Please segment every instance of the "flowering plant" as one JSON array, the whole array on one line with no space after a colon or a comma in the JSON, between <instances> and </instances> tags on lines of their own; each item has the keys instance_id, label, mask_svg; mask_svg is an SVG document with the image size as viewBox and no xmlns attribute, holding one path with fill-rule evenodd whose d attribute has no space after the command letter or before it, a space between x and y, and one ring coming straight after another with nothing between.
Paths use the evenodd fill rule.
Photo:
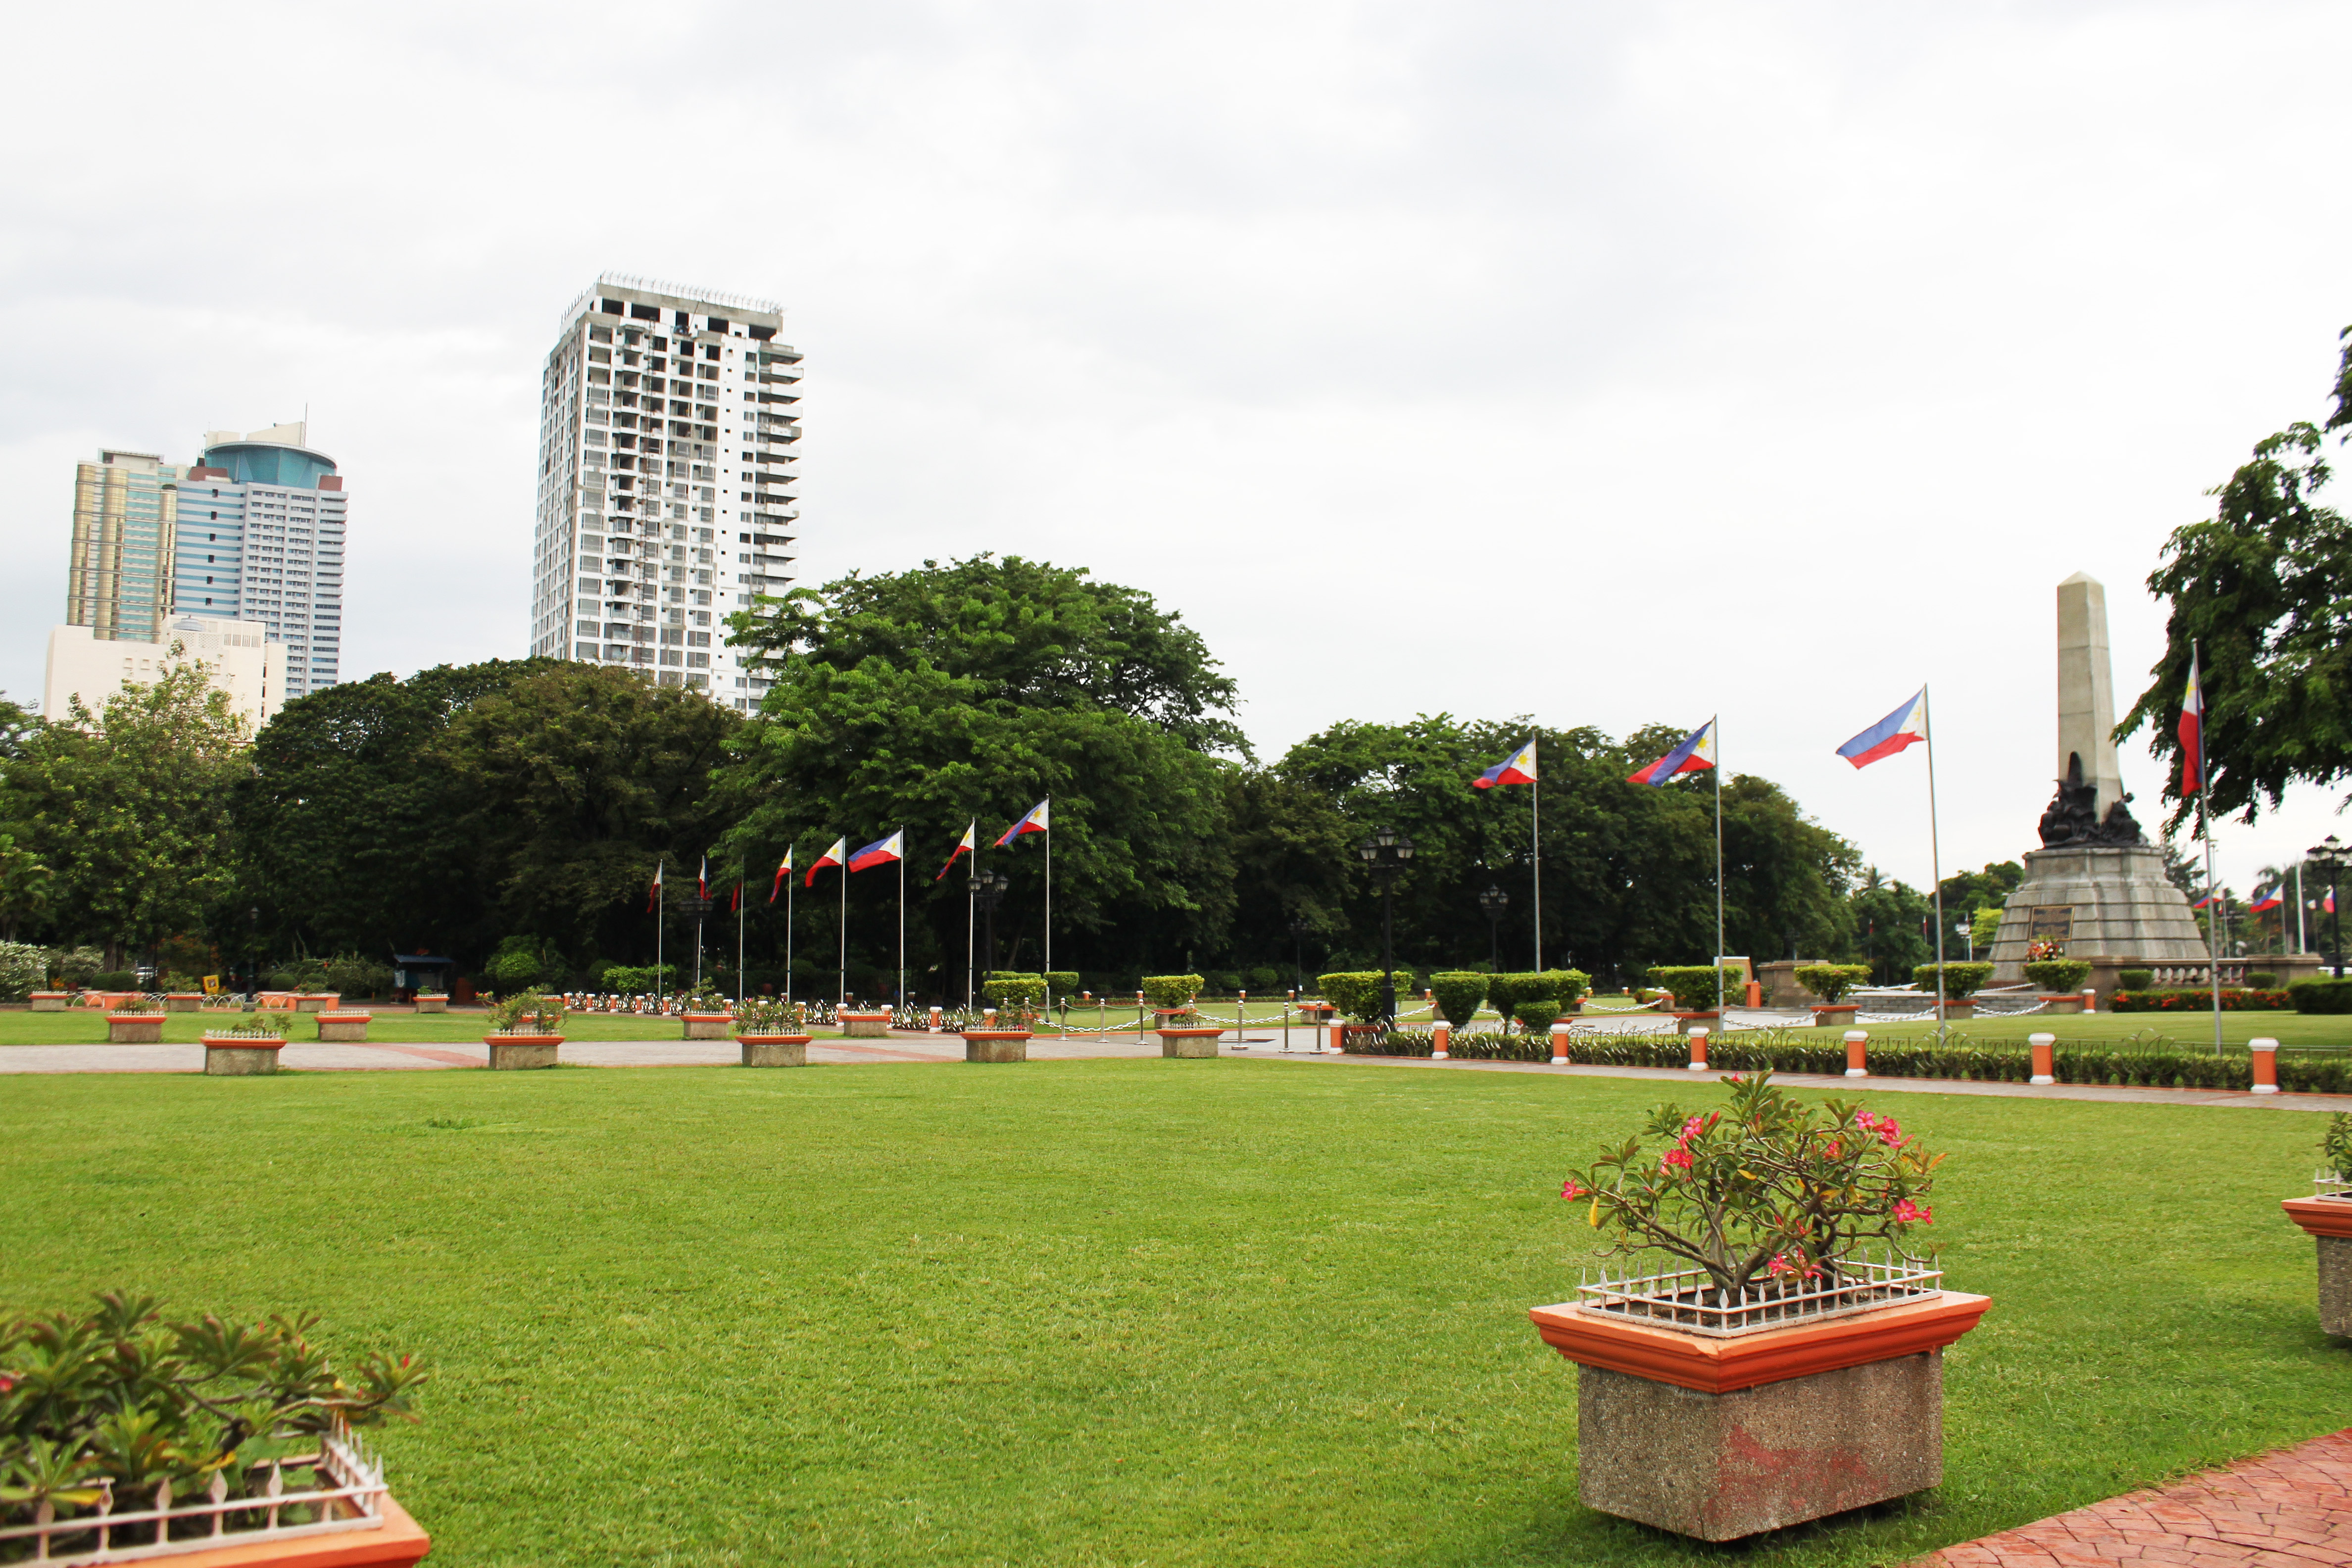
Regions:
<instances>
[{"instance_id":1,"label":"flowering plant","mask_svg":"<svg viewBox=\"0 0 2352 1568\"><path fill-rule=\"evenodd\" d=\"M2034 961L2060 959L2065 957L2066 943L2052 939L2034 940L2029 944L2028 960Z\"/></svg>"},{"instance_id":2,"label":"flowering plant","mask_svg":"<svg viewBox=\"0 0 2352 1568\"><path fill-rule=\"evenodd\" d=\"M1561 1197L1588 1205L1589 1224L1616 1233L1612 1254L1663 1250L1705 1271L1717 1290L1738 1291L1775 1279L1834 1277L1844 1260L1871 1240L1887 1242L1913 1257L1904 1245L1914 1227L1933 1222L1927 1199L1943 1156L1928 1154L1895 1121L1843 1101L1803 1105L1763 1074L1728 1078L1731 1101L1724 1110L1689 1115L1670 1103L1654 1109L1645 1132L1601 1152L1589 1166L1570 1172ZM1668 1141L1661 1152L1644 1148L1645 1137Z\"/></svg>"}]
</instances>

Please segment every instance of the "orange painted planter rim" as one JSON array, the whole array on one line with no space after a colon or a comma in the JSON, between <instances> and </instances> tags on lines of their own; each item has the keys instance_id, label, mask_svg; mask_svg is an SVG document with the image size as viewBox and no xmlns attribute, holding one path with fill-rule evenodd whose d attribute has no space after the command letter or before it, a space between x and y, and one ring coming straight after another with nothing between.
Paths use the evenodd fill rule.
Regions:
<instances>
[{"instance_id":1,"label":"orange painted planter rim","mask_svg":"<svg viewBox=\"0 0 2352 1568\"><path fill-rule=\"evenodd\" d=\"M521 1034L491 1034L483 1037L485 1045L506 1044L562 1044L565 1037L560 1035Z\"/></svg>"},{"instance_id":2,"label":"orange painted planter rim","mask_svg":"<svg viewBox=\"0 0 2352 1568\"><path fill-rule=\"evenodd\" d=\"M109 1022L141 1022L152 1020L160 1021L166 1016L159 1009L152 1012L123 1012L110 1010L105 1015Z\"/></svg>"},{"instance_id":3,"label":"orange painted planter rim","mask_svg":"<svg viewBox=\"0 0 2352 1568\"><path fill-rule=\"evenodd\" d=\"M968 1039L1026 1039L1034 1037L1034 1031L1024 1030L997 1030L978 1029L960 1031L961 1037Z\"/></svg>"},{"instance_id":4,"label":"orange painted planter rim","mask_svg":"<svg viewBox=\"0 0 2352 1568\"><path fill-rule=\"evenodd\" d=\"M1567 1303L1532 1309L1529 1313L1544 1341L1571 1361L1702 1392L1719 1394L1905 1356L1949 1345L1976 1326L1992 1302L1987 1296L1945 1291L1931 1300L1723 1339L1685 1333L1665 1327L1610 1319Z\"/></svg>"},{"instance_id":5,"label":"orange painted planter rim","mask_svg":"<svg viewBox=\"0 0 2352 1568\"><path fill-rule=\"evenodd\" d=\"M277 1049L283 1048L289 1042L281 1037L268 1037L239 1035L226 1035L211 1031L205 1031L202 1041L209 1047L217 1046L232 1048L248 1048Z\"/></svg>"},{"instance_id":6,"label":"orange painted planter rim","mask_svg":"<svg viewBox=\"0 0 2352 1568\"><path fill-rule=\"evenodd\" d=\"M383 1525L374 1529L214 1547L146 1559L167 1568L408 1568L425 1557L431 1546L430 1537L388 1493L383 1500Z\"/></svg>"},{"instance_id":7,"label":"orange painted planter rim","mask_svg":"<svg viewBox=\"0 0 2352 1568\"><path fill-rule=\"evenodd\" d=\"M200 999L205 997L208 994L201 991L192 992L163 993L168 998L176 1000L181 999L196 998Z\"/></svg>"},{"instance_id":8,"label":"orange painted planter rim","mask_svg":"<svg viewBox=\"0 0 2352 1568\"><path fill-rule=\"evenodd\" d=\"M2315 1237L2352 1238L2352 1200L2313 1196L2283 1200L2282 1208L2300 1227Z\"/></svg>"},{"instance_id":9,"label":"orange painted planter rim","mask_svg":"<svg viewBox=\"0 0 2352 1568\"><path fill-rule=\"evenodd\" d=\"M1223 1026L1200 1026L1159 1027L1154 1031L1163 1036L1186 1037L1210 1036L1220 1036L1225 1031Z\"/></svg>"},{"instance_id":10,"label":"orange painted planter rim","mask_svg":"<svg viewBox=\"0 0 2352 1568\"><path fill-rule=\"evenodd\" d=\"M754 1044L806 1044L813 1040L814 1036L806 1034L740 1033L735 1037L740 1042Z\"/></svg>"},{"instance_id":11,"label":"orange painted planter rim","mask_svg":"<svg viewBox=\"0 0 2352 1568\"><path fill-rule=\"evenodd\" d=\"M372 1012L365 1010L343 1011L330 1011L322 1010L313 1016L321 1020L329 1022L354 1022L369 1020L373 1017Z\"/></svg>"},{"instance_id":12,"label":"orange painted planter rim","mask_svg":"<svg viewBox=\"0 0 2352 1568\"><path fill-rule=\"evenodd\" d=\"M686 1020L693 1022L733 1022L734 1014L722 1012L720 1013L687 1013L679 1016Z\"/></svg>"},{"instance_id":13,"label":"orange painted planter rim","mask_svg":"<svg viewBox=\"0 0 2352 1568\"><path fill-rule=\"evenodd\" d=\"M1811 1004L1811 1010L1816 1013L1828 1012L1858 1012L1858 1005L1843 1004Z\"/></svg>"},{"instance_id":14,"label":"orange painted planter rim","mask_svg":"<svg viewBox=\"0 0 2352 1568\"><path fill-rule=\"evenodd\" d=\"M894 1015L888 1010L857 1011L837 1009L836 1017L847 1019L852 1018L864 1020L887 1019Z\"/></svg>"}]
</instances>

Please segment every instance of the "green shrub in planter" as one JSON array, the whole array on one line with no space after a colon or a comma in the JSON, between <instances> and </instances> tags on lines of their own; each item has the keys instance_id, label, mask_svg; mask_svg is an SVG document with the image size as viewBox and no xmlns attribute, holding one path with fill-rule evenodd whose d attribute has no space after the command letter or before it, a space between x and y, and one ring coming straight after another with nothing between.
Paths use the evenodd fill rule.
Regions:
<instances>
[{"instance_id":1,"label":"green shrub in planter","mask_svg":"<svg viewBox=\"0 0 2352 1568\"><path fill-rule=\"evenodd\" d=\"M988 1003L1002 1010L1034 1010L1043 1006L1045 999L1045 981L1042 974L999 972L997 976L985 981L979 989Z\"/></svg>"},{"instance_id":2,"label":"green shrub in planter","mask_svg":"<svg viewBox=\"0 0 2352 1568\"><path fill-rule=\"evenodd\" d=\"M124 992L137 989L136 975L133 971L108 971L92 975L88 985L89 989L104 992Z\"/></svg>"},{"instance_id":3,"label":"green shrub in planter","mask_svg":"<svg viewBox=\"0 0 2352 1568\"><path fill-rule=\"evenodd\" d=\"M1282 973L1272 966L1258 966L1246 971L1249 990L1262 994L1267 993L1281 987Z\"/></svg>"},{"instance_id":4,"label":"green shrub in planter","mask_svg":"<svg viewBox=\"0 0 2352 1568\"><path fill-rule=\"evenodd\" d=\"M1520 1005L1537 1001L1556 1001L1563 1010L1575 1005L1591 990L1591 978L1586 973L1571 970L1550 970L1540 972L1494 974L1488 977L1487 998L1504 1016L1515 1016Z\"/></svg>"},{"instance_id":5,"label":"green shrub in planter","mask_svg":"<svg viewBox=\"0 0 2352 1568\"><path fill-rule=\"evenodd\" d=\"M1043 976L1050 993L1055 998L1075 997L1082 989L1078 972L1045 972Z\"/></svg>"},{"instance_id":6,"label":"green shrub in planter","mask_svg":"<svg viewBox=\"0 0 2352 1568\"><path fill-rule=\"evenodd\" d=\"M2352 1013L2352 978L2315 977L2295 982L2286 989L2290 1003L2297 1012L2308 1014L2338 1014Z\"/></svg>"},{"instance_id":7,"label":"green shrub in planter","mask_svg":"<svg viewBox=\"0 0 2352 1568\"><path fill-rule=\"evenodd\" d=\"M2244 976L2244 984L2248 988L2260 990L2273 990L2277 988L2277 974L2273 972L2248 971Z\"/></svg>"},{"instance_id":8,"label":"green shrub in planter","mask_svg":"<svg viewBox=\"0 0 2352 1568\"><path fill-rule=\"evenodd\" d=\"M1835 1005L1845 994L1867 981L1870 973L1866 965L1817 963L1799 966L1793 972L1793 978L1810 993L1819 997L1825 1005Z\"/></svg>"},{"instance_id":9,"label":"green shrub in planter","mask_svg":"<svg viewBox=\"0 0 2352 1568\"><path fill-rule=\"evenodd\" d=\"M2021 968L2025 976L2047 993L2063 994L2078 993L2090 973L2090 964L2085 961L2063 958L2028 961Z\"/></svg>"},{"instance_id":10,"label":"green shrub in planter","mask_svg":"<svg viewBox=\"0 0 2352 1568\"><path fill-rule=\"evenodd\" d=\"M1486 974L1459 972L1441 972L1431 975L1430 987L1440 1015L1456 1028L1466 1026L1475 1016L1486 995L1489 977Z\"/></svg>"},{"instance_id":11,"label":"green shrub in planter","mask_svg":"<svg viewBox=\"0 0 2352 1568\"><path fill-rule=\"evenodd\" d=\"M1675 998L1677 1012L1706 1012L1719 1009L1726 975L1738 973L1719 970L1711 966L1657 966L1648 972L1651 982Z\"/></svg>"},{"instance_id":12,"label":"green shrub in planter","mask_svg":"<svg viewBox=\"0 0 2352 1568\"><path fill-rule=\"evenodd\" d=\"M1358 1022L1370 1022L1380 1005L1383 976L1381 971L1335 973L1319 976L1318 982L1320 997Z\"/></svg>"},{"instance_id":13,"label":"green shrub in planter","mask_svg":"<svg viewBox=\"0 0 2352 1568\"><path fill-rule=\"evenodd\" d=\"M1204 985L1204 976L1194 974L1146 975L1141 977L1139 988L1143 992L1148 1005L1155 1010L1188 1008Z\"/></svg>"},{"instance_id":14,"label":"green shrub in planter","mask_svg":"<svg viewBox=\"0 0 2352 1568\"><path fill-rule=\"evenodd\" d=\"M1960 1000L1974 993L1990 979L1994 966L1990 963L1946 963L1942 967L1943 995L1948 1000ZM1915 983L1923 990L1933 994L1937 979L1937 965L1929 963L1916 966L1914 971Z\"/></svg>"},{"instance_id":15,"label":"green shrub in planter","mask_svg":"<svg viewBox=\"0 0 2352 1568\"><path fill-rule=\"evenodd\" d=\"M1545 998L1520 1003L1515 1009L1512 1016L1525 1032L1532 1034L1549 1031L1549 1027L1561 1015L1561 1006L1556 1000Z\"/></svg>"},{"instance_id":16,"label":"green shrub in planter","mask_svg":"<svg viewBox=\"0 0 2352 1568\"><path fill-rule=\"evenodd\" d=\"M2154 984L2154 974L2151 969L2143 968L2123 969L2117 973L2117 988L2127 991L2144 991L2151 989Z\"/></svg>"}]
</instances>

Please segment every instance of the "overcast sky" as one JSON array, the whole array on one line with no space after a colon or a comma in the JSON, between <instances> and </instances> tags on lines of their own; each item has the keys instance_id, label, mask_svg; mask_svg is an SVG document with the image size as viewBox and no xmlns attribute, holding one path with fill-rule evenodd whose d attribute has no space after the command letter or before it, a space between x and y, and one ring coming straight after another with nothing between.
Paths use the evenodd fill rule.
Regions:
<instances>
[{"instance_id":1,"label":"overcast sky","mask_svg":"<svg viewBox=\"0 0 2352 1568\"><path fill-rule=\"evenodd\" d=\"M2321 413L2352 294L2338 142L2352 10L2339 4L1724 5L446 5L35 7L19 18L0 180L15 348L0 363L0 688L37 698L47 628L62 616L73 464L110 444L193 458L201 431L310 417L352 494L345 678L525 651L539 371L564 305L606 269L781 299L805 363L802 561L808 581L990 549L1085 565L1181 609L1239 679L1261 756L1333 721L1444 710L1625 730L1721 713L1727 764L1771 777L1892 874L1924 882L1929 856L1921 752L1853 772L1833 748L1933 681L1945 868L2021 854L2052 789L2054 584L2080 569L2109 585L2120 707L2159 653L2163 615L2142 587L2162 542L2268 431ZM2220 838L2231 882L2341 827L2328 791ZM2160 777L2130 751L2124 773L2151 820Z\"/></svg>"}]
</instances>

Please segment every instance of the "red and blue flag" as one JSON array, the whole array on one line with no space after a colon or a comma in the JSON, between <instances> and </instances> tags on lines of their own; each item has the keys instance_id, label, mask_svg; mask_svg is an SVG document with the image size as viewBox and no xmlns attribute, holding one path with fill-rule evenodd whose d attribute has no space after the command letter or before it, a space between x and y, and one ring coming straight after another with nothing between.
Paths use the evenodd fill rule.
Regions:
<instances>
[{"instance_id":1,"label":"red and blue flag","mask_svg":"<svg viewBox=\"0 0 2352 1568\"><path fill-rule=\"evenodd\" d=\"M1895 753L1927 738L1925 687L1919 693L1885 719L1838 748L1838 754L1847 759L1857 769Z\"/></svg>"},{"instance_id":2,"label":"red and blue flag","mask_svg":"<svg viewBox=\"0 0 2352 1568\"><path fill-rule=\"evenodd\" d=\"M1028 813L1011 826L995 843L995 847L1003 847L1010 845L1026 833L1049 831L1049 799L1040 802Z\"/></svg>"},{"instance_id":3,"label":"red and blue flag","mask_svg":"<svg viewBox=\"0 0 2352 1568\"><path fill-rule=\"evenodd\" d=\"M2182 753L2179 795L2184 797L2202 787L2204 769L2202 720L2205 708L2197 650L2192 647L2191 667L2176 731Z\"/></svg>"},{"instance_id":4,"label":"red and blue flag","mask_svg":"<svg viewBox=\"0 0 2352 1568\"><path fill-rule=\"evenodd\" d=\"M1507 761L1489 769L1473 782L1473 788L1486 789L1500 784L1535 784L1538 780L1537 741L1533 737Z\"/></svg>"},{"instance_id":5,"label":"red and blue flag","mask_svg":"<svg viewBox=\"0 0 2352 1568\"><path fill-rule=\"evenodd\" d=\"M1692 732L1672 751L1629 777L1627 782L1662 786L1681 773L1706 771L1715 767L1716 731L1717 720L1711 719L1706 723Z\"/></svg>"},{"instance_id":6,"label":"red and blue flag","mask_svg":"<svg viewBox=\"0 0 2352 1568\"><path fill-rule=\"evenodd\" d=\"M935 879L935 882L943 879L954 867L960 858L966 854L974 852L976 842L976 818L967 828L965 833Z\"/></svg>"},{"instance_id":7,"label":"red and blue flag","mask_svg":"<svg viewBox=\"0 0 2352 1568\"><path fill-rule=\"evenodd\" d=\"M901 859L903 853L903 828L887 837L860 849L848 861L848 870L854 873L882 864Z\"/></svg>"},{"instance_id":8,"label":"red and blue flag","mask_svg":"<svg viewBox=\"0 0 2352 1568\"><path fill-rule=\"evenodd\" d=\"M845 837L837 837L834 845L810 865L805 874L803 881L804 887L813 885L814 877L818 871L827 866L839 867L843 865L845 850Z\"/></svg>"},{"instance_id":9,"label":"red and blue flag","mask_svg":"<svg viewBox=\"0 0 2352 1568\"><path fill-rule=\"evenodd\" d=\"M2277 889L2257 889L2253 901L2248 906L2251 911L2256 913L2265 912L2282 907L2284 901Z\"/></svg>"}]
</instances>

